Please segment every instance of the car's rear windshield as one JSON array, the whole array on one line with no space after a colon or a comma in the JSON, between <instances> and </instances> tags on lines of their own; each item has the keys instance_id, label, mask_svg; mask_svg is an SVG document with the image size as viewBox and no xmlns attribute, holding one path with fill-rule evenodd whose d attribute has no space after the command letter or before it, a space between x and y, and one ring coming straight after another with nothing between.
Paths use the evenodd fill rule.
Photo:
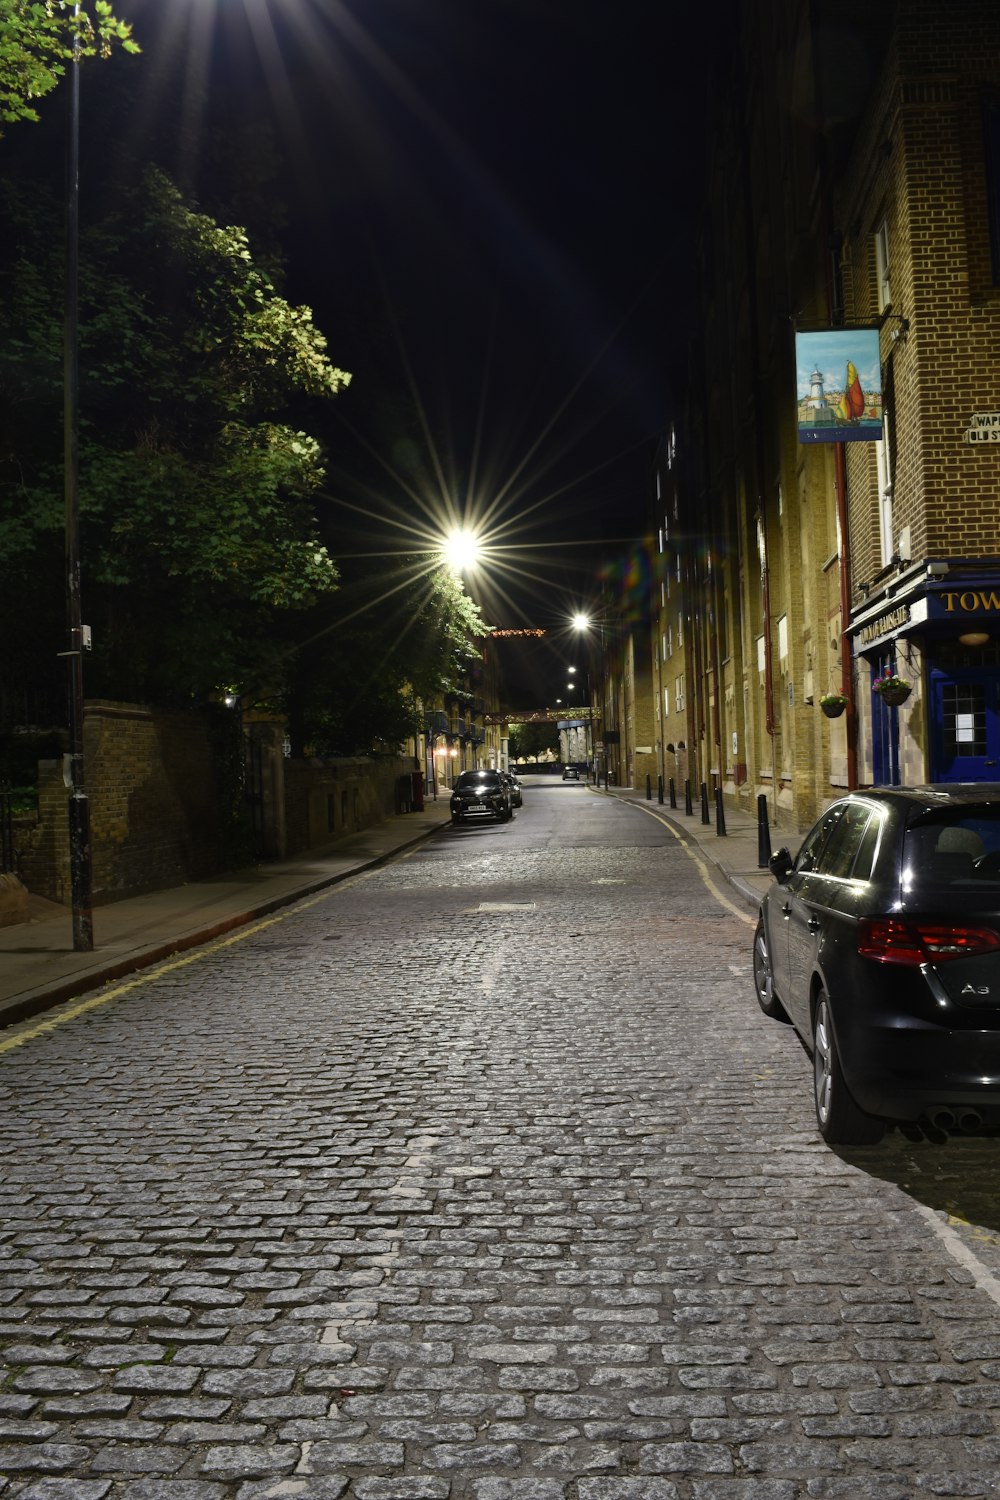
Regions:
<instances>
[{"instance_id":1,"label":"car's rear windshield","mask_svg":"<svg viewBox=\"0 0 1000 1500\"><path fill-rule=\"evenodd\" d=\"M988 886L1000 889L1000 804L972 805L933 812L918 819L906 829L903 846L902 877L904 889L964 887L973 890Z\"/></svg>"},{"instance_id":2,"label":"car's rear windshield","mask_svg":"<svg viewBox=\"0 0 1000 1500\"><path fill-rule=\"evenodd\" d=\"M488 770L464 772L459 776L457 784L460 787L478 786L485 783L495 785L499 783L499 776L496 771Z\"/></svg>"}]
</instances>

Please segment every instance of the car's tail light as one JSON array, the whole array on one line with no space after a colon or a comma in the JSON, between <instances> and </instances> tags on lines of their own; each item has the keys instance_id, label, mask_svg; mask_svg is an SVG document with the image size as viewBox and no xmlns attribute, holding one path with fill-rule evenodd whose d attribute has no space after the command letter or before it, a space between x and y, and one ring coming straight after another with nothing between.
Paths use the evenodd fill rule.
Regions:
<instances>
[{"instance_id":1,"label":"car's tail light","mask_svg":"<svg viewBox=\"0 0 1000 1500\"><path fill-rule=\"evenodd\" d=\"M1000 950L1000 932L992 928L960 923L936 923L884 918L866 918L861 921L858 942L859 955L883 962L917 966L924 963L940 963Z\"/></svg>"}]
</instances>

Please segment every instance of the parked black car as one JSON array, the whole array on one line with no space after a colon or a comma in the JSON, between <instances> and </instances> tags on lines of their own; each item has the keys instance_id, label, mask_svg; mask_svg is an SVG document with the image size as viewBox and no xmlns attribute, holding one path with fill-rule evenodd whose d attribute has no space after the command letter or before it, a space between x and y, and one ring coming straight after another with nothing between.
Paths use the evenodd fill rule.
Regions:
<instances>
[{"instance_id":1,"label":"parked black car","mask_svg":"<svg viewBox=\"0 0 1000 1500\"><path fill-rule=\"evenodd\" d=\"M581 779L579 769L574 765L566 765L563 770L562 775L562 780L574 780L578 781Z\"/></svg>"},{"instance_id":2,"label":"parked black car","mask_svg":"<svg viewBox=\"0 0 1000 1500\"><path fill-rule=\"evenodd\" d=\"M770 1017L791 1022L813 1056L815 1107L820 1134L831 1144L878 1141L889 1121L928 1121L941 1128L976 1129L1000 1124L1000 784L945 784L858 792L833 803L808 834L794 859L782 848L769 861L775 882L763 899L754 941L754 980L761 1009Z\"/></svg>"},{"instance_id":3,"label":"parked black car","mask_svg":"<svg viewBox=\"0 0 1000 1500\"><path fill-rule=\"evenodd\" d=\"M507 785L510 793L511 804L513 808L519 808L523 806L523 794L520 782L514 772L500 772L502 778Z\"/></svg>"},{"instance_id":4,"label":"parked black car","mask_svg":"<svg viewBox=\"0 0 1000 1500\"><path fill-rule=\"evenodd\" d=\"M455 825L471 817L492 817L499 821L508 821L513 815L510 792L500 773L496 770L485 769L461 773L453 789L450 801L451 820Z\"/></svg>"}]
</instances>

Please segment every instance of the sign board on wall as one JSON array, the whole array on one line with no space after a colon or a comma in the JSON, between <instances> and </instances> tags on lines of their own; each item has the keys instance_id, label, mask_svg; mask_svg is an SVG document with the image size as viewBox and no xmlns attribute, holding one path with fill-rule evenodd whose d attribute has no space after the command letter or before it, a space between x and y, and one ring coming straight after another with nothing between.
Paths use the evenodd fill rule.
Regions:
<instances>
[{"instance_id":1,"label":"sign board on wall","mask_svg":"<svg viewBox=\"0 0 1000 1500\"><path fill-rule=\"evenodd\" d=\"M868 325L795 332L797 395L797 423L800 443L879 441L882 437L882 379L878 329Z\"/></svg>"},{"instance_id":2,"label":"sign board on wall","mask_svg":"<svg viewBox=\"0 0 1000 1500\"><path fill-rule=\"evenodd\" d=\"M982 442L1000 442L1000 413L973 413L963 436L963 441L967 443Z\"/></svg>"}]
</instances>

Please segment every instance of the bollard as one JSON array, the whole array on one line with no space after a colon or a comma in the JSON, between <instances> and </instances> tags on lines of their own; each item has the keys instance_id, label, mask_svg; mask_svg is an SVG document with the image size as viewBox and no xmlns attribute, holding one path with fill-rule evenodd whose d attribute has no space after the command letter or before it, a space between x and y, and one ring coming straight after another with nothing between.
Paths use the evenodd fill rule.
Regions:
<instances>
[{"instance_id":1,"label":"bollard","mask_svg":"<svg viewBox=\"0 0 1000 1500\"><path fill-rule=\"evenodd\" d=\"M658 780L657 787L658 803L662 806L664 802L664 788L662 775L658 775Z\"/></svg>"},{"instance_id":2,"label":"bollard","mask_svg":"<svg viewBox=\"0 0 1000 1500\"><path fill-rule=\"evenodd\" d=\"M757 798L758 828L758 867L763 869L768 867L771 856L771 846L768 819L767 799L766 794L760 794Z\"/></svg>"},{"instance_id":3,"label":"bollard","mask_svg":"<svg viewBox=\"0 0 1000 1500\"><path fill-rule=\"evenodd\" d=\"M649 773L646 774L646 791L645 795L647 801L651 800L652 793L651 790L651 777Z\"/></svg>"},{"instance_id":4,"label":"bollard","mask_svg":"<svg viewBox=\"0 0 1000 1500\"><path fill-rule=\"evenodd\" d=\"M701 822L707 826L710 822L708 792L707 784L702 782L700 787L701 803Z\"/></svg>"},{"instance_id":5,"label":"bollard","mask_svg":"<svg viewBox=\"0 0 1000 1500\"><path fill-rule=\"evenodd\" d=\"M686 779L684 784L685 792L685 812L687 816L693 816L693 809L691 787L690 779Z\"/></svg>"},{"instance_id":6,"label":"bollard","mask_svg":"<svg viewBox=\"0 0 1000 1500\"><path fill-rule=\"evenodd\" d=\"M717 836L722 837L727 836L724 811L723 794L721 787L716 789L715 794L716 830Z\"/></svg>"},{"instance_id":7,"label":"bollard","mask_svg":"<svg viewBox=\"0 0 1000 1500\"><path fill-rule=\"evenodd\" d=\"M674 778L669 778L669 804L672 809L676 809L678 804L677 803L676 790Z\"/></svg>"}]
</instances>

